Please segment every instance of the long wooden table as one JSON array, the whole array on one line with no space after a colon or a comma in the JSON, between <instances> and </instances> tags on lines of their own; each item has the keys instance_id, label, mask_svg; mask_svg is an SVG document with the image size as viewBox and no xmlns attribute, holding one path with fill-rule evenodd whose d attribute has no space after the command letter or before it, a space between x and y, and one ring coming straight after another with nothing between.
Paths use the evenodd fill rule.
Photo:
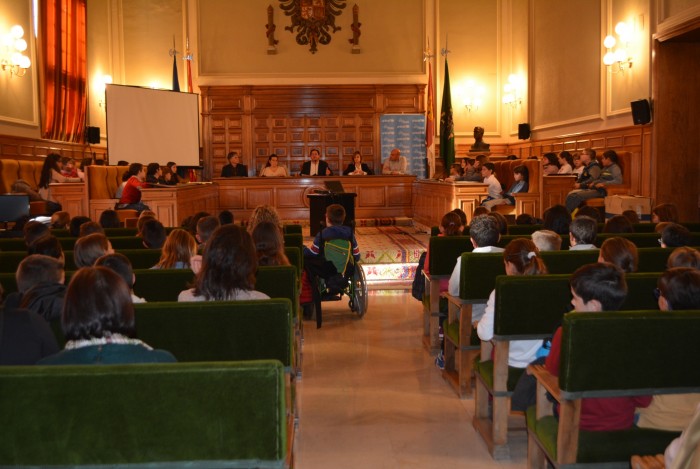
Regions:
<instances>
[{"instance_id":1,"label":"long wooden table","mask_svg":"<svg viewBox=\"0 0 700 469\"><path fill-rule=\"evenodd\" d=\"M307 196L317 190L325 190L324 180L340 180L346 192L352 192L357 194L355 202L355 218L412 217L414 213L413 204L413 184L417 177L413 176L390 175L392 176L342 176L320 177L266 177L218 178L214 179L219 188L219 210L230 210L238 220L249 218L256 206L266 204L274 206L284 220L304 220L309 218L309 201Z\"/></svg>"}]
</instances>

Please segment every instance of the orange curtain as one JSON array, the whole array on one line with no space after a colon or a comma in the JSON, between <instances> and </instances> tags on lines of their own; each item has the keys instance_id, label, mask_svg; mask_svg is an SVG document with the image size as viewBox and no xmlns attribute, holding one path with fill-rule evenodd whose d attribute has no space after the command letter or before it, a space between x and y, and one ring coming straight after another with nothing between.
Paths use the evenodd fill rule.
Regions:
<instances>
[{"instance_id":1,"label":"orange curtain","mask_svg":"<svg viewBox=\"0 0 700 469\"><path fill-rule=\"evenodd\" d=\"M86 0L40 0L40 22L41 26L40 53L42 104L42 138L71 142L82 142L86 118L87 102L87 49Z\"/></svg>"}]
</instances>

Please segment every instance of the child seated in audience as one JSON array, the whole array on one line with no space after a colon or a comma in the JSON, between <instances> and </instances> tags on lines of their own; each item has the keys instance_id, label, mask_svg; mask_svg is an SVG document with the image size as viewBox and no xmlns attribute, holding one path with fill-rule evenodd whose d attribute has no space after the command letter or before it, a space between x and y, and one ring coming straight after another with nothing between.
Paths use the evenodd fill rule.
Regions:
<instances>
[{"instance_id":1,"label":"child seated in audience","mask_svg":"<svg viewBox=\"0 0 700 469\"><path fill-rule=\"evenodd\" d=\"M452 210L452 212L458 215L462 224L464 228L465 227L467 226L467 218L466 214L463 210L459 208L456 208Z\"/></svg>"},{"instance_id":2,"label":"child seated in audience","mask_svg":"<svg viewBox=\"0 0 700 469\"><path fill-rule=\"evenodd\" d=\"M64 334L67 340L64 350L39 361L39 365L50 365L87 364L100 365L134 363L176 362L175 357L167 351L154 349L134 337L135 333L135 322L134 307L127 285L117 273L105 267L90 267L81 269L73 276L66 291L65 304L61 321Z\"/></svg>"},{"instance_id":3,"label":"child seated in audience","mask_svg":"<svg viewBox=\"0 0 700 469\"><path fill-rule=\"evenodd\" d=\"M233 213L228 210L222 210L218 215L219 221L221 225L232 224L234 223L234 217Z\"/></svg>"},{"instance_id":4,"label":"child seated in audience","mask_svg":"<svg viewBox=\"0 0 700 469\"><path fill-rule=\"evenodd\" d=\"M484 163L481 170L481 174L483 178L483 183L488 185L487 192L487 197L482 201L481 205L486 207L490 210L486 203L493 200L502 198L502 187L495 174L495 164L488 162L490 163Z\"/></svg>"},{"instance_id":5,"label":"child seated in audience","mask_svg":"<svg viewBox=\"0 0 700 469\"><path fill-rule=\"evenodd\" d=\"M562 205L558 204L550 207L544 211L542 224L544 229L553 231L558 234L563 235L569 235L571 221L572 221L570 212Z\"/></svg>"},{"instance_id":6,"label":"child seated in audience","mask_svg":"<svg viewBox=\"0 0 700 469\"><path fill-rule=\"evenodd\" d=\"M278 226L271 222L262 222L257 224L252 233L253 241L255 245L259 266L291 265L285 253L282 233Z\"/></svg>"},{"instance_id":7,"label":"child seated in audience","mask_svg":"<svg viewBox=\"0 0 700 469\"><path fill-rule=\"evenodd\" d=\"M700 393L692 393L690 394L679 394L655 395L648 407L639 409L639 418L636 424L641 428L650 428L669 431L681 431L688 426L695 408L700 404ZM684 267L678 267L667 270L659 279L657 284L658 303L660 311L675 311L700 309L700 270Z\"/></svg>"},{"instance_id":8,"label":"child seated in audience","mask_svg":"<svg viewBox=\"0 0 700 469\"><path fill-rule=\"evenodd\" d=\"M691 245L692 237L690 231L685 226L675 223L670 223L665 226L661 233L660 244L663 248L671 247L671 248L687 246Z\"/></svg>"},{"instance_id":9,"label":"child seated in audience","mask_svg":"<svg viewBox=\"0 0 700 469\"><path fill-rule=\"evenodd\" d=\"M117 210L124 209L132 209L140 212L144 210L149 210L149 207L141 201L141 189L149 186L145 181L146 177L146 170L141 163L132 163L129 168L129 172L131 175L127 181L122 191L120 199L116 207Z\"/></svg>"},{"instance_id":10,"label":"child seated in audience","mask_svg":"<svg viewBox=\"0 0 700 469\"><path fill-rule=\"evenodd\" d=\"M582 161L579 153L577 152L572 155L573 163L574 163L573 168L573 174L580 177L583 171L585 166Z\"/></svg>"},{"instance_id":11,"label":"child seated in audience","mask_svg":"<svg viewBox=\"0 0 700 469\"><path fill-rule=\"evenodd\" d=\"M482 204L491 210L492 210L494 206L503 204L508 205L515 205L515 199L513 194L518 193L526 193L529 189L529 175L527 167L523 165L519 165L514 168L513 171L514 182L508 191L503 194L503 198L496 198L492 200L487 200Z\"/></svg>"},{"instance_id":12,"label":"child seated in audience","mask_svg":"<svg viewBox=\"0 0 700 469\"><path fill-rule=\"evenodd\" d=\"M129 289L131 298L133 303L145 303L146 300L135 295L133 289L136 280L130 260L122 254L118 253L103 255L95 262L95 266L100 266L108 268L118 274L124 281Z\"/></svg>"},{"instance_id":13,"label":"child seated in audience","mask_svg":"<svg viewBox=\"0 0 700 469\"><path fill-rule=\"evenodd\" d=\"M503 253L506 275L542 275L548 273L547 267L539 255L538 249L531 240L524 238L516 238L507 245ZM508 366L516 368L526 368L536 357L538 351L542 345L542 340L525 340L511 341L509 347ZM472 322L481 341L489 341L493 339L494 331L496 289L490 293L483 316L478 320Z\"/></svg>"},{"instance_id":14,"label":"child seated in audience","mask_svg":"<svg viewBox=\"0 0 700 469\"><path fill-rule=\"evenodd\" d=\"M482 215L473 219L470 228L469 236L473 247L472 253L504 252L504 249L497 246L500 237L498 225L495 219L487 215ZM461 256L457 256L455 267L450 277L448 285L448 294L454 297L459 297L460 289L461 267ZM479 321L485 310L485 304L477 304L472 306L472 321Z\"/></svg>"},{"instance_id":15,"label":"child seated in audience","mask_svg":"<svg viewBox=\"0 0 700 469\"><path fill-rule=\"evenodd\" d=\"M89 221L84 223L80 226L79 237L83 237L95 233L100 233L104 234L104 228L98 223L93 221Z\"/></svg>"},{"instance_id":16,"label":"child seated in audience","mask_svg":"<svg viewBox=\"0 0 700 469\"><path fill-rule=\"evenodd\" d=\"M269 299L269 295L255 290L255 277L258 266L257 258L251 235L244 229L235 225L224 225L215 230L204 251L201 270L196 274L193 288L181 292L178 297L178 301L182 302L193 301L249 300Z\"/></svg>"},{"instance_id":17,"label":"child seated in audience","mask_svg":"<svg viewBox=\"0 0 700 469\"><path fill-rule=\"evenodd\" d=\"M597 222L592 218L585 216L581 216L575 218L570 225L569 240L570 238L570 250L585 250L598 249L593 243L595 242L597 235Z\"/></svg>"},{"instance_id":18,"label":"child seated in audience","mask_svg":"<svg viewBox=\"0 0 700 469\"><path fill-rule=\"evenodd\" d=\"M636 211L632 210L623 210L622 214L632 225L640 223L641 221Z\"/></svg>"},{"instance_id":19,"label":"child seated in audience","mask_svg":"<svg viewBox=\"0 0 700 469\"><path fill-rule=\"evenodd\" d=\"M99 219L99 223L102 228L121 228L121 222L117 212L115 210L107 209L109 210L104 210L101 214Z\"/></svg>"},{"instance_id":20,"label":"child seated in audience","mask_svg":"<svg viewBox=\"0 0 700 469\"><path fill-rule=\"evenodd\" d=\"M69 225L69 230L72 237L78 238L80 235L80 228L83 223L90 222L91 220L90 218L83 216L76 216L71 219Z\"/></svg>"},{"instance_id":21,"label":"child seated in audience","mask_svg":"<svg viewBox=\"0 0 700 469\"><path fill-rule=\"evenodd\" d=\"M315 278L319 277L326 280L329 295L334 296L340 293L342 278L332 263L326 260L323 254L325 242L331 240L338 239L350 241L352 255L356 263L360 260L360 250L352 230L349 226L344 225L346 214L344 207L338 203L327 206L326 213L326 227L316 235L311 246L303 248L305 275L302 279L302 290L315 283Z\"/></svg>"},{"instance_id":22,"label":"child seated in audience","mask_svg":"<svg viewBox=\"0 0 700 469\"><path fill-rule=\"evenodd\" d=\"M472 220L477 217L482 215L486 215L490 212L489 209L484 206L479 206L474 209L474 211L472 215Z\"/></svg>"},{"instance_id":23,"label":"child seated in audience","mask_svg":"<svg viewBox=\"0 0 700 469\"><path fill-rule=\"evenodd\" d=\"M610 263L597 263L584 266L575 271L570 280L572 296L572 304L576 312L590 312L615 311L619 309L627 296L627 287L622 270ZM633 425L635 408L648 406L651 401L651 396L634 396L630 397L604 398L586 398L582 400L580 422L580 429L590 431L610 431L630 429ZM550 352L545 361L545 367L553 376L558 376L559 372L562 332L562 328L558 327L553 337Z\"/></svg>"},{"instance_id":24,"label":"child seated in audience","mask_svg":"<svg viewBox=\"0 0 700 469\"><path fill-rule=\"evenodd\" d=\"M19 265L15 275L17 284L18 292L8 296L8 301L12 304L16 302L16 306L35 312L49 322L60 318L63 305L65 290L65 274L62 262L52 257L37 254L26 257Z\"/></svg>"},{"instance_id":25,"label":"child seated in audience","mask_svg":"<svg viewBox=\"0 0 700 469\"><path fill-rule=\"evenodd\" d=\"M516 217L515 222L516 225L533 225L538 223L537 219L536 219L530 214L526 213L522 213Z\"/></svg>"},{"instance_id":26,"label":"child seated in audience","mask_svg":"<svg viewBox=\"0 0 700 469\"><path fill-rule=\"evenodd\" d=\"M11 365L33 365L42 358L56 353L59 349L54 335L50 327L44 319L34 312L19 308L16 302L12 304L7 301L3 302L3 288L0 284L0 308L2 308L2 327L0 327L0 366Z\"/></svg>"},{"instance_id":27,"label":"child seated in audience","mask_svg":"<svg viewBox=\"0 0 700 469\"><path fill-rule=\"evenodd\" d=\"M266 205L260 205L255 208L251 216L250 220L248 224L248 230L251 234L257 224L264 221L268 221L273 223L278 226L281 230L283 229L281 220L277 211L274 206Z\"/></svg>"},{"instance_id":28,"label":"child seated in audience","mask_svg":"<svg viewBox=\"0 0 700 469\"><path fill-rule=\"evenodd\" d=\"M678 210L675 204L669 203L663 203L659 204L652 208L651 213L651 223L669 222L678 223L679 221L679 217Z\"/></svg>"},{"instance_id":29,"label":"child seated in audience","mask_svg":"<svg viewBox=\"0 0 700 469\"><path fill-rule=\"evenodd\" d=\"M65 265L65 256L60 242L55 236L51 235L40 238L31 244L30 244L27 251L28 255L39 254L48 256L59 260L62 265Z\"/></svg>"},{"instance_id":30,"label":"child seated in audience","mask_svg":"<svg viewBox=\"0 0 700 469\"><path fill-rule=\"evenodd\" d=\"M597 223L601 223L605 221L602 213L598 208L591 206L585 205L580 207L575 211L574 218L582 216L587 216L593 218Z\"/></svg>"},{"instance_id":31,"label":"child seated in audience","mask_svg":"<svg viewBox=\"0 0 700 469\"><path fill-rule=\"evenodd\" d=\"M49 236L51 234L48 226L40 222L36 221L30 221L25 224L23 230L23 234L25 243L27 247L36 241L43 237Z\"/></svg>"},{"instance_id":32,"label":"child seated in audience","mask_svg":"<svg viewBox=\"0 0 700 469\"><path fill-rule=\"evenodd\" d=\"M532 233L531 238L533 242L537 247L540 252L545 251L559 251L561 248L562 240L561 236L554 232L550 230L539 230Z\"/></svg>"},{"instance_id":33,"label":"child seated in audience","mask_svg":"<svg viewBox=\"0 0 700 469\"><path fill-rule=\"evenodd\" d=\"M667 263L667 268L680 267L688 267L696 269L700 269L700 253L698 250L688 247L679 247L674 250L669 257Z\"/></svg>"},{"instance_id":34,"label":"child seated in audience","mask_svg":"<svg viewBox=\"0 0 700 469\"><path fill-rule=\"evenodd\" d=\"M104 234L98 233L94 233L83 237L79 238L74 245L74 261L77 268L93 266L96 260L100 257L106 254L110 254L114 252L112 248L111 244Z\"/></svg>"},{"instance_id":35,"label":"child seated in audience","mask_svg":"<svg viewBox=\"0 0 700 469\"><path fill-rule=\"evenodd\" d=\"M186 231L182 229L175 229L170 232L163 244L161 256L159 262L151 269L189 269L191 266L191 259L197 252L197 245L195 239Z\"/></svg>"},{"instance_id":36,"label":"child seated in audience","mask_svg":"<svg viewBox=\"0 0 700 469\"><path fill-rule=\"evenodd\" d=\"M636 245L627 239L619 237L605 239L601 246L598 259L599 263L605 262L618 266L624 273L632 273L637 271L638 265L638 253Z\"/></svg>"},{"instance_id":37,"label":"child seated in audience","mask_svg":"<svg viewBox=\"0 0 700 469\"><path fill-rule=\"evenodd\" d=\"M603 233L634 233L634 228L629 220L625 216L621 215L615 215L606 221L603 229Z\"/></svg>"},{"instance_id":38,"label":"child seated in audience","mask_svg":"<svg viewBox=\"0 0 700 469\"><path fill-rule=\"evenodd\" d=\"M70 221L70 216L68 212L64 211L57 211L59 212L54 212L51 216L50 224L49 225L51 229L66 229Z\"/></svg>"},{"instance_id":39,"label":"child seated in audience","mask_svg":"<svg viewBox=\"0 0 700 469\"><path fill-rule=\"evenodd\" d=\"M198 243L197 253L190 260L191 268L195 274L200 271L202 259L201 254L214 231L221 225L219 218L212 216L205 216L207 217L200 218L196 226L196 234L195 238Z\"/></svg>"},{"instance_id":40,"label":"child seated in audience","mask_svg":"<svg viewBox=\"0 0 700 469\"><path fill-rule=\"evenodd\" d=\"M488 212L487 216L494 218L498 224L499 234L503 236L508 234L508 224L507 220L503 214L496 212Z\"/></svg>"},{"instance_id":41,"label":"child seated in audience","mask_svg":"<svg viewBox=\"0 0 700 469\"><path fill-rule=\"evenodd\" d=\"M141 233L144 247L151 249L161 249L166 239L166 234L165 229L161 222L154 219L148 219L143 225Z\"/></svg>"}]
</instances>

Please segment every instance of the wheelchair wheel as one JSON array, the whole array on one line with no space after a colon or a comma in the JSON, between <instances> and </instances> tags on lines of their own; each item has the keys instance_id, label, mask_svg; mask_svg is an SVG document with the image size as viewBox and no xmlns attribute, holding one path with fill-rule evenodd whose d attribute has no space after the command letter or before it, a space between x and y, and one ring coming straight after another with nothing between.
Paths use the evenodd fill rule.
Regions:
<instances>
[{"instance_id":1,"label":"wheelchair wheel","mask_svg":"<svg viewBox=\"0 0 700 469\"><path fill-rule=\"evenodd\" d=\"M363 268L362 268L361 264L356 264L352 280L352 290L350 300L350 306L351 310L357 313L362 318L365 314L368 307L367 286Z\"/></svg>"}]
</instances>

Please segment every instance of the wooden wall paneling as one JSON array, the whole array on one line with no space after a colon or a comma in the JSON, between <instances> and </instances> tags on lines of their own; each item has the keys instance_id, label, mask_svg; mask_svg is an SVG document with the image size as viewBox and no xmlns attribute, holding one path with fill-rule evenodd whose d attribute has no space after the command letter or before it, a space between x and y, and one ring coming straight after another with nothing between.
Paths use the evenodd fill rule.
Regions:
<instances>
[{"instance_id":1,"label":"wooden wall paneling","mask_svg":"<svg viewBox=\"0 0 700 469\"><path fill-rule=\"evenodd\" d=\"M201 88L203 101L203 127L205 177L218 176L225 162L225 154L232 149L242 148L244 164L255 167L256 175L271 153L275 152L291 174L298 174L311 148L319 148L323 156L336 174L342 171L352 159L352 155L357 148L361 151L366 163L377 172L381 166L379 144L379 118L383 112L412 113L424 112L424 85L339 85L291 86L206 86Z\"/></svg>"},{"instance_id":2,"label":"wooden wall paneling","mask_svg":"<svg viewBox=\"0 0 700 469\"><path fill-rule=\"evenodd\" d=\"M100 146L90 146L83 144L56 141L4 135L0 135L0 157L5 158L33 160L41 159L51 153L57 153L63 156L71 157L78 161L88 157L92 157L99 160L107 160L106 147Z\"/></svg>"},{"instance_id":3,"label":"wooden wall paneling","mask_svg":"<svg viewBox=\"0 0 700 469\"><path fill-rule=\"evenodd\" d=\"M695 80L687 78L700 76L700 43L695 34L695 41L684 42L671 39L661 42L654 40L653 83L652 91L654 104L653 155L651 171L654 176L652 183L652 195L656 203L673 202L678 206L680 218L684 221L698 221L700 217L700 159L697 152L700 147L700 118L696 107L700 100L700 91ZM696 34L700 27L696 27Z\"/></svg>"}]
</instances>

